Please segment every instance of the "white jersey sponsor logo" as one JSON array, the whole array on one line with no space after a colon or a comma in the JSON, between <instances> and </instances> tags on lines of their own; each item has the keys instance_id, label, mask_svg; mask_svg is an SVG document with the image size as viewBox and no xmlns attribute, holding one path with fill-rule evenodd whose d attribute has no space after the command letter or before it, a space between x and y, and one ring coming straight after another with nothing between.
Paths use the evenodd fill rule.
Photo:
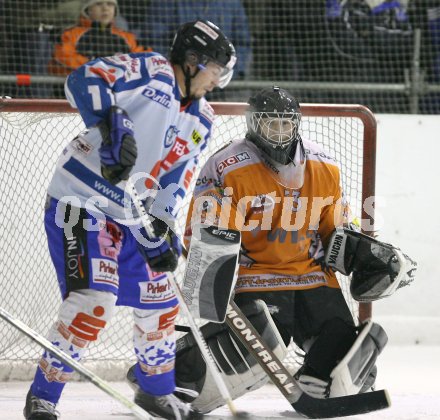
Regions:
<instances>
[{"instance_id":1,"label":"white jersey sponsor logo","mask_svg":"<svg viewBox=\"0 0 440 420\"><path fill-rule=\"evenodd\" d=\"M168 129L165 135L164 141L164 145L166 149L167 148L174 144L175 139L179 131L175 125L171 125Z\"/></svg>"},{"instance_id":2,"label":"white jersey sponsor logo","mask_svg":"<svg viewBox=\"0 0 440 420\"><path fill-rule=\"evenodd\" d=\"M113 261L105 259L100 259L92 258L92 277L94 283L100 283L112 285L118 287L119 283L119 277L117 269L118 267L117 263Z\"/></svg>"},{"instance_id":3,"label":"white jersey sponsor logo","mask_svg":"<svg viewBox=\"0 0 440 420\"><path fill-rule=\"evenodd\" d=\"M217 165L217 171L220 176L226 168L230 166L234 165L245 160L249 160L250 158L249 154L247 152L243 152L229 157L222 161Z\"/></svg>"},{"instance_id":4,"label":"white jersey sponsor logo","mask_svg":"<svg viewBox=\"0 0 440 420\"><path fill-rule=\"evenodd\" d=\"M137 80L141 78L140 65L140 59L131 57L127 54L122 54L111 57L104 58L105 60L116 65L123 66L125 70L125 80L128 81Z\"/></svg>"},{"instance_id":5,"label":"white jersey sponsor logo","mask_svg":"<svg viewBox=\"0 0 440 420\"><path fill-rule=\"evenodd\" d=\"M164 57L160 56L152 56L146 61L148 73L149 73L150 77L154 78L158 74L162 74L171 78L174 78L174 74L169 62Z\"/></svg>"},{"instance_id":6,"label":"white jersey sponsor logo","mask_svg":"<svg viewBox=\"0 0 440 420\"><path fill-rule=\"evenodd\" d=\"M149 86L145 88L145 89L142 93L142 95L167 108L170 108L171 100L171 96L161 91L150 86Z\"/></svg>"},{"instance_id":7,"label":"white jersey sponsor logo","mask_svg":"<svg viewBox=\"0 0 440 420\"><path fill-rule=\"evenodd\" d=\"M175 297L174 291L166 275L161 278L155 279L153 281L139 282L140 292L140 303L162 303L173 300Z\"/></svg>"}]
</instances>

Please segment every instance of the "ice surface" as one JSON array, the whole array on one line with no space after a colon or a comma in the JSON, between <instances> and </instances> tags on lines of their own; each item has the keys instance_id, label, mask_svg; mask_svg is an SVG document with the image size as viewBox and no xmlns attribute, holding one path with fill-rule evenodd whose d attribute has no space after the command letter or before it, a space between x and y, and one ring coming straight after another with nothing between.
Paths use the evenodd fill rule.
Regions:
<instances>
[{"instance_id":1,"label":"ice surface","mask_svg":"<svg viewBox=\"0 0 440 420\"><path fill-rule=\"evenodd\" d=\"M388 388L392 399L392 407L375 413L346 417L349 420L440 420L440 346L391 346L385 348L378 362L379 372L377 388ZM134 419L129 410L90 383L84 382L75 382L67 385L58 408L62 415L60 420L125 420ZM248 411L255 420L262 419L301 418L273 385L269 385L237 400L236 405L238 410ZM0 384L0 420L15 420L22 419L22 409L29 382L6 382ZM111 385L130 398L133 391L123 382L115 382ZM227 408L221 408L213 412L213 419L227 419L229 415Z\"/></svg>"}]
</instances>

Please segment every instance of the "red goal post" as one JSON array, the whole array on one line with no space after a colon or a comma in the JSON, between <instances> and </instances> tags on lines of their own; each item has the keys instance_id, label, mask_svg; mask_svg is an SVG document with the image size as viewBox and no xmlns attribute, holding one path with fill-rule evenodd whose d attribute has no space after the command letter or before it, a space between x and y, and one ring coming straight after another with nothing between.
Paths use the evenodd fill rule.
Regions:
<instances>
[{"instance_id":1,"label":"red goal post","mask_svg":"<svg viewBox=\"0 0 440 420\"><path fill-rule=\"evenodd\" d=\"M54 271L48 253L42 221L46 189L54 169L56 160L63 148L84 126L77 112L65 100L13 99L0 99L0 166L2 175L1 192L0 229L3 235L0 247L3 261L1 271L0 305L44 335L55 318L60 301L59 293ZM375 195L376 135L376 120L372 112L366 107L358 105L301 104L302 117L301 132L303 136L323 144L324 148L341 163L343 187L356 215L361 219L362 225L372 231L374 211L370 206L367 214L363 204L366 199ZM104 332L99 344L91 348L86 362L94 362L116 360L122 361L133 360L131 345L131 315L126 308L121 308L114 317L108 331ZM35 362L42 350L25 341L20 334L5 323L0 323L0 380L9 379L14 365L29 362L29 377L33 374ZM217 117L210 145L201 157L200 164L211 154L227 142L242 137L245 132L244 113L247 105L243 103L212 103ZM371 317L371 304L358 304L350 297L347 287L349 280L340 276L341 286L355 316L363 320ZM184 268L183 264L177 273L177 277L181 276ZM105 377L109 377L107 373L101 373Z\"/></svg>"}]
</instances>

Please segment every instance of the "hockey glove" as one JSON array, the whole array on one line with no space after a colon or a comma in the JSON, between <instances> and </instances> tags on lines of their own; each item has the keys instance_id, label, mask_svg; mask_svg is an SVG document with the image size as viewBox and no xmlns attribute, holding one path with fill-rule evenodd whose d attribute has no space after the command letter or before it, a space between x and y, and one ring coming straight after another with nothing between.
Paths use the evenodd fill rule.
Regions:
<instances>
[{"instance_id":1,"label":"hockey glove","mask_svg":"<svg viewBox=\"0 0 440 420\"><path fill-rule=\"evenodd\" d=\"M136 162L137 154L137 149L135 140L133 134L133 124L125 111L117 106L112 106L107 117L98 126L100 130L102 138L102 144L99 151L101 162L101 171L104 178L113 184L117 184L123 180L127 180L132 169Z\"/></svg>"},{"instance_id":2,"label":"hockey glove","mask_svg":"<svg viewBox=\"0 0 440 420\"><path fill-rule=\"evenodd\" d=\"M157 244L157 246L144 246L142 243L138 242L138 247L141 254L153 272L161 272L174 271L177 267L179 257L182 253L182 246L179 239L169 227L161 220L156 218L152 223L156 238L150 238L143 227L140 232L150 243Z\"/></svg>"}]
</instances>

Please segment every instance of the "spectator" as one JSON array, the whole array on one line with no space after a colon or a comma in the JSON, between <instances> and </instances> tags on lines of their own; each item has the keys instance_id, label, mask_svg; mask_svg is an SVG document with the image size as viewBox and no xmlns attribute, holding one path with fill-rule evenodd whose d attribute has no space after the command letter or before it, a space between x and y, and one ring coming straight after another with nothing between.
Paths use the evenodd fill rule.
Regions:
<instances>
[{"instance_id":1,"label":"spectator","mask_svg":"<svg viewBox=\"0 0 440 420\"><path fill-rule=\"evenodd\" d=\"M328 37L333 47L337 68L341 69L341 60L348 65L344 67L349 70L347 80L342 81L387 83L402 83L404 78L403 70L409 66L409 60L412 50L412 30L406 10L407 1L355 0L345 2L338 0L327 0L326 5L326 24L328 28Z\"/></svg>"},{"instance_id":2,"label":"spectator","mask_svg":"<svg viewBox=\"0 0 440 420\"><path fill-rule=\"evenodd\" d=\"M421 33L420 66L425 81L430 84L440 83L440 3L436 0L420 0L410 4L410 15L414 28L420 29ZM423 96L420 103L420 109L422 113L429 113L436 114L440 113L440 93L434 92Z\"/></svg>"},{"instance_id":3,"label":"spectator","mask_svg":"<svg viewBox=\"0 0 440 420\"><path fill-rule=\"evenodd\" d=\"M154 51L167 54L172 41L173 34L178 26L185 22L197 19L206 19L221 27L226 35L235 46L238 58L235 70L235 79L243 79L248 75L252 58L251 45L251 37L249 31L247 15L240 0L151 0L146 19L145 33Z\"/></svg>"},{"instance_id":4,"label":"spectator","mask_svg":"<svg viewBox=\"0 0 440 420\"><path fill-rule=\"evenodd\" d=\"M75 69L89 61L99 57L109 56L118 53L143 52L145 48L137 43L136 37L131 33L123 30L115 26L114 21L118 11L118 7L117 0L109 0L105 1L95 0L84 0L82 6L79 25L68 29L63 32L61 36L61 42L57 43L54 50L53 57L49 64L49 73L56 75L61 75L65 76Z\"/></svg>"}]
</instances>

